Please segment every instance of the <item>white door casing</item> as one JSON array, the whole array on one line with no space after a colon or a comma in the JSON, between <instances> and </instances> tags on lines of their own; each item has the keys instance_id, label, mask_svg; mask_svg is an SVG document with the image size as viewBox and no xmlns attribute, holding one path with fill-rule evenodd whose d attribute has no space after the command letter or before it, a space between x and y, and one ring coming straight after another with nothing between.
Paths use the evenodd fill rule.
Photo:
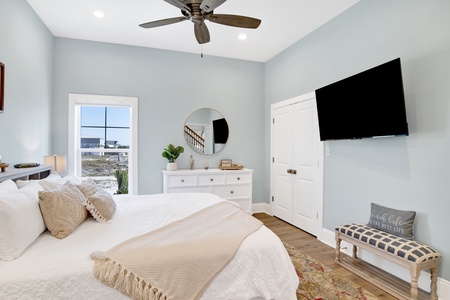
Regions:
<instances>
[{"instance_id":1,"label":"white door casing","mask_svg":"<svg viewBox=\"0 0 450 300\"><path fill-rule=\"evenodd\" d=\"M323 145L319 139L315 92L287 100L272 105L272 140L271 147L272 151L271 176L271 208L274 215L318 237L322 231L323 209Z\"/></svg>"}]
</instances>

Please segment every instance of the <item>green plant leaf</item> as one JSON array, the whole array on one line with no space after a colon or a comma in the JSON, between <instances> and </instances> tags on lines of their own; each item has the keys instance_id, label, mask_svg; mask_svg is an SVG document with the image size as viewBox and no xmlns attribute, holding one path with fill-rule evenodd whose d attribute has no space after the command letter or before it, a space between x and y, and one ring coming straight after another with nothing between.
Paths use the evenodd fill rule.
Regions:
<instances>
[{"instance_id":1,"label":"green plant leaf","mask_svg":"<svg viewBox=\"0 0 450 300\"><path fill-rule=\"evenodd\" d=\"M179 155L184 152L184 148L181 146L176 147L172 144L169 144L164 150L162 153L162 156L167 159L168 159L169 162L175 162Z\"/></svg>"}]
</instances>

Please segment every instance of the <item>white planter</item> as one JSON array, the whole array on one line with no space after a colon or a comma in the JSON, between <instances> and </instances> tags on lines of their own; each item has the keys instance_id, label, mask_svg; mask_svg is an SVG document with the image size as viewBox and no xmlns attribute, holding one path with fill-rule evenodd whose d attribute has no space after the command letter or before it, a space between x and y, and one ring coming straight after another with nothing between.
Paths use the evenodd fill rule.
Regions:
<instances>
[{"instance_id":1,"label":"white planter","mask_svg":"<svg viewBox=\"0 0 450 300\"><path fill-rule=\"evenodd\" d=\"M169 171L176 171L177 169L177 163L175 162L171 163L167 163L167 165L166 169Z\"/></svg>"}]
</instances>

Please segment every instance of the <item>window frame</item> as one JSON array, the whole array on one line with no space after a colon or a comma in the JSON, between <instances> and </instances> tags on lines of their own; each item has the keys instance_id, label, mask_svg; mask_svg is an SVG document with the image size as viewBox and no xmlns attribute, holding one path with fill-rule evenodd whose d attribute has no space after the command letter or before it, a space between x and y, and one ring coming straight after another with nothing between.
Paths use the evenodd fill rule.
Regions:
<instances>
[{"instance_id":1,"label":"window frame","mask_svg":"<svg viewBox=\"0 0 450 300\"><path fill-rule=\"evenodd\" d=\"M113 96L82 94L69 94L68 139L68 173L81 176L81 154L84 150L81 149L81 118L80 107L84 105L89 106L126 107L130 107L130 142L129 149L102 149L102 152L129 152L128 165L129 195L138 195L138 97Z\"/></svg>"}]
</instances>

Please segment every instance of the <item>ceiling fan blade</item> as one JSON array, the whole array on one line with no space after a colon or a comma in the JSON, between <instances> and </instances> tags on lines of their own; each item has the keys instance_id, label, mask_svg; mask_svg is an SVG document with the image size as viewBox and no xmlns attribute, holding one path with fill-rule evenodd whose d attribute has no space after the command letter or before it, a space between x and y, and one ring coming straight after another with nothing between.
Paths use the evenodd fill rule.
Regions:
<instances>
[{"instance_id":1,"label":"ceiling fan blade","mask_svg":"<svg viewBox=\"0 0 450 300\"><path fill-rule=\"evenodd\" d=\"M208 13L212 11L219 6L225 2L227 0L203 0L200 6L200 7L202 14Z\"/></svg>"},{"instance_id":2,"label":"ceiling fan blade","mask_svg":"<svg viewBox=\"0 0 450 300\"><path fill-rule=\"evenodd\" d=\"M247 28L255 29L259 27L261 20L249 17L237 15L221 14L211 14L213 15L205 16L205 18L212 22L224 25L236 27Z\"/></svg>"},{"instance_id":3,"label":"ceiling fan blade","mask_svg":"<svg viewBox=\"0 0 450 300\"><path fill-rule=\"evenodd\" d=\"M163 0L166 2L182 10L189 12L191 12L190 8L181 1L179 0Z\"/></svg>"},{"instance_id":4,"label":"ceiling fan blade","mask_svg":"<svg viewBox=\"0 0 450 300\"><path fill-rule=\"evenodd\" d=\"M194 23L194 30L195 36L199 44L201 44L208 43L210 40L210 36L209 31L205 23L203 22L199 23Z\"/></svg>"},{"instance_id":5,"label":"ceiling fan blade","mask_svg":"<svg viewBox=\"0 0 450 300\"><path fill-rule=\"evenodd\" d=\"M190 18L182 17L174 17L176 18L171 18L154 21L141 24L139 26L143 28L152 28L167 25L176 23L187 20Z\"/></svg>"}]
</instances>

